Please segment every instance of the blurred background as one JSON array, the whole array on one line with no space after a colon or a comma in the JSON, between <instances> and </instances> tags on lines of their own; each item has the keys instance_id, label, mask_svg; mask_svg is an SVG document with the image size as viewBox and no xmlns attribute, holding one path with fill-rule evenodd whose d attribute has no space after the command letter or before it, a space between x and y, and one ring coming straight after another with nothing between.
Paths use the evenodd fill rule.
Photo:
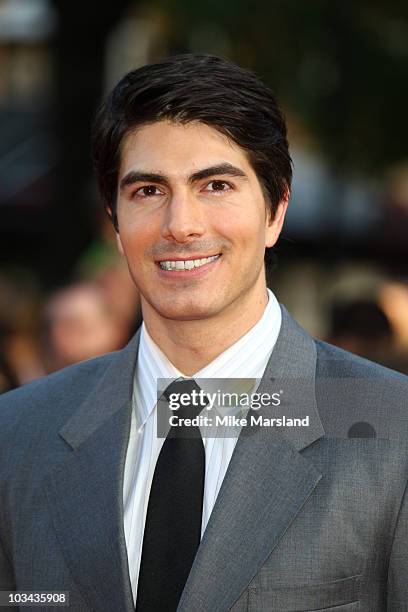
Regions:
<instances>
[{"instance_id":1,"label":"blurred background","mask_svg":"<svg viewBox=\"0 0 408 612\"><path fill-rule=\"evenodd\" d=\"M90 162L89 139L91 119L101 98L126 71L167 55L182 52L203 52L221 55L257 72L274 89L287 118L294 169L293 192L285 229L268 272L268 281L280 300L311 334L408 374L408 119L408 3L361 0L357 3L295 0L204 0L200 4L185 0L117 0L112 3L78 3L61 0L0 0L0 393L76 361L122 347L140 324L139 297L129 278L126 266L116 253L113 231L100 204Z\"/></svg>"}]
</instances>

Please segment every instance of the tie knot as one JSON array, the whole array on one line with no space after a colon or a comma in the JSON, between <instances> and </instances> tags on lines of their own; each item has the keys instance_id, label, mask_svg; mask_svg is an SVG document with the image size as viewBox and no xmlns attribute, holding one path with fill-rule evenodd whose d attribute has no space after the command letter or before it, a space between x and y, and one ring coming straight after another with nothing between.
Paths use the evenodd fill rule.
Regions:
<instances>
[{"instance_id":1,"label":"tie knot","mask_svg":"<svg viewBox=\"0 0 408 612\"><path fill-rule=\"evenodd\" d=\"M207 403L203 392L194 379L179 379L172 382L166 389L163 394L175 412L180 418L183 417L193 418L200 413Z\"/></svg>"},{"instance_id":2,"label":"tie knot","mask_svg":"<svg viewBox=\"0 0 408 612\"><path fill-rule=\"evenodd\" d=\"M165 390L163 394L168 401L171 394L181 394L185 393L191 395L196 390L198 394L201 388L197 384L194 379L177 379L170 384Z\"/></svg>"}]
</instances>

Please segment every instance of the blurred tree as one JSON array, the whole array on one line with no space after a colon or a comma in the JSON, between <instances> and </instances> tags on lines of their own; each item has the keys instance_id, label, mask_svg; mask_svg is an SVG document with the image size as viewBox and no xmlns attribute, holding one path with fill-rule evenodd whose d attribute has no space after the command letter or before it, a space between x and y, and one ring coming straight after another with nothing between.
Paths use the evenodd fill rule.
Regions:
<instances>
[{"instance_id":1,"label":"blurred tree","mask_svg":"<svg viewBox=\"0 0 408 612\"><path fill-rule=\"evenodd\" d=\"M51 285L55 285L65 280L81 252L98 230L92 210L92 198L90 188L91 165L90 154L90 127L95 110L102 96L105 61L105 38L128 2L124 0L102 4L96 7L90 3L82 3L80 7L76 4L60 0L53 0L58 16L59 27L55 41L55 56L57 137L60 149L60 162L57 167L56 183L59 187L57 194L57 200L50 223L51 228L48 252L58 253L58 267L52 261L48 271L48 279Z\"/></svg>"},{"instance_id":2,"label":"blurred tree","mask_svg":"<svg viewBox=\"0 0 408 612\"><path fill-rule=\"evenodd\" d=\"M176 50L189 49L189 33L195 28L201 28L203 23L221 26L228 37L231 50L231 58L256 71L273 87L285 107L301 118L334 168L349 171L374 173L407 156L408 124L404 119L408 102L408 3L395 0L391 2L361 0L357 3L317 0L313 3L290 0L225 0L221 3L214 0L194 4L186 0L157 0L163 9L172 15L171 47ZM208 45L195 51L208 51L212 44L210 40Z\"/></svg>"}]
</instances>

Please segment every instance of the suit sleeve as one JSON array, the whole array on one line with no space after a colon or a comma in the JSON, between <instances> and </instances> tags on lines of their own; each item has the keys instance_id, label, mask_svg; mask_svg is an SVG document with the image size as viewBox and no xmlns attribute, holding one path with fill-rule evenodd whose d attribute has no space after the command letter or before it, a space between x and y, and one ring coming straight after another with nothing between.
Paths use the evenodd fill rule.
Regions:
<instances>
[{"instance_id":1,"label":"suit sleeve","mask_svg":"<svg viewBox=\"0 0 408 612\"><path fill-rule=\"evenodd\" d=\"M395 529L391 553L388 573L387 594L387 612L394 612L405 609L408 601L408 497L407 484L401 505Z\"/></svg>"}]
</instances>

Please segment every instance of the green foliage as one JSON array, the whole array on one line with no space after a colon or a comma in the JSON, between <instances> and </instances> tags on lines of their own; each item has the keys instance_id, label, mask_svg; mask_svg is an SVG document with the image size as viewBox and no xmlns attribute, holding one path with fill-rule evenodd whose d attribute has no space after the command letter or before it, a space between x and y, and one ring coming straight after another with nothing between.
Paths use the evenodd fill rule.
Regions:
<instances>
[{"instance_id":1,"label":"green foliage","mask_svg":"<svg viewBox=\"0 0 408 612\"><path fill-rule=\"evenodd\" d=\"M258 72L274 89L284 107L296 115L316 139L322 151L336 168L374 173L394 162L407 157L408 123L405 118L408 106L408 3L361 0L357 2L258 0L251 2L240 0L205 0L199 3L188 0L157 0L159 6L171 16L170 51L210 51L224 50L230 58ZM224 47L219 40L223 36L225 41Z\"/></svg>"}]
</instances>

